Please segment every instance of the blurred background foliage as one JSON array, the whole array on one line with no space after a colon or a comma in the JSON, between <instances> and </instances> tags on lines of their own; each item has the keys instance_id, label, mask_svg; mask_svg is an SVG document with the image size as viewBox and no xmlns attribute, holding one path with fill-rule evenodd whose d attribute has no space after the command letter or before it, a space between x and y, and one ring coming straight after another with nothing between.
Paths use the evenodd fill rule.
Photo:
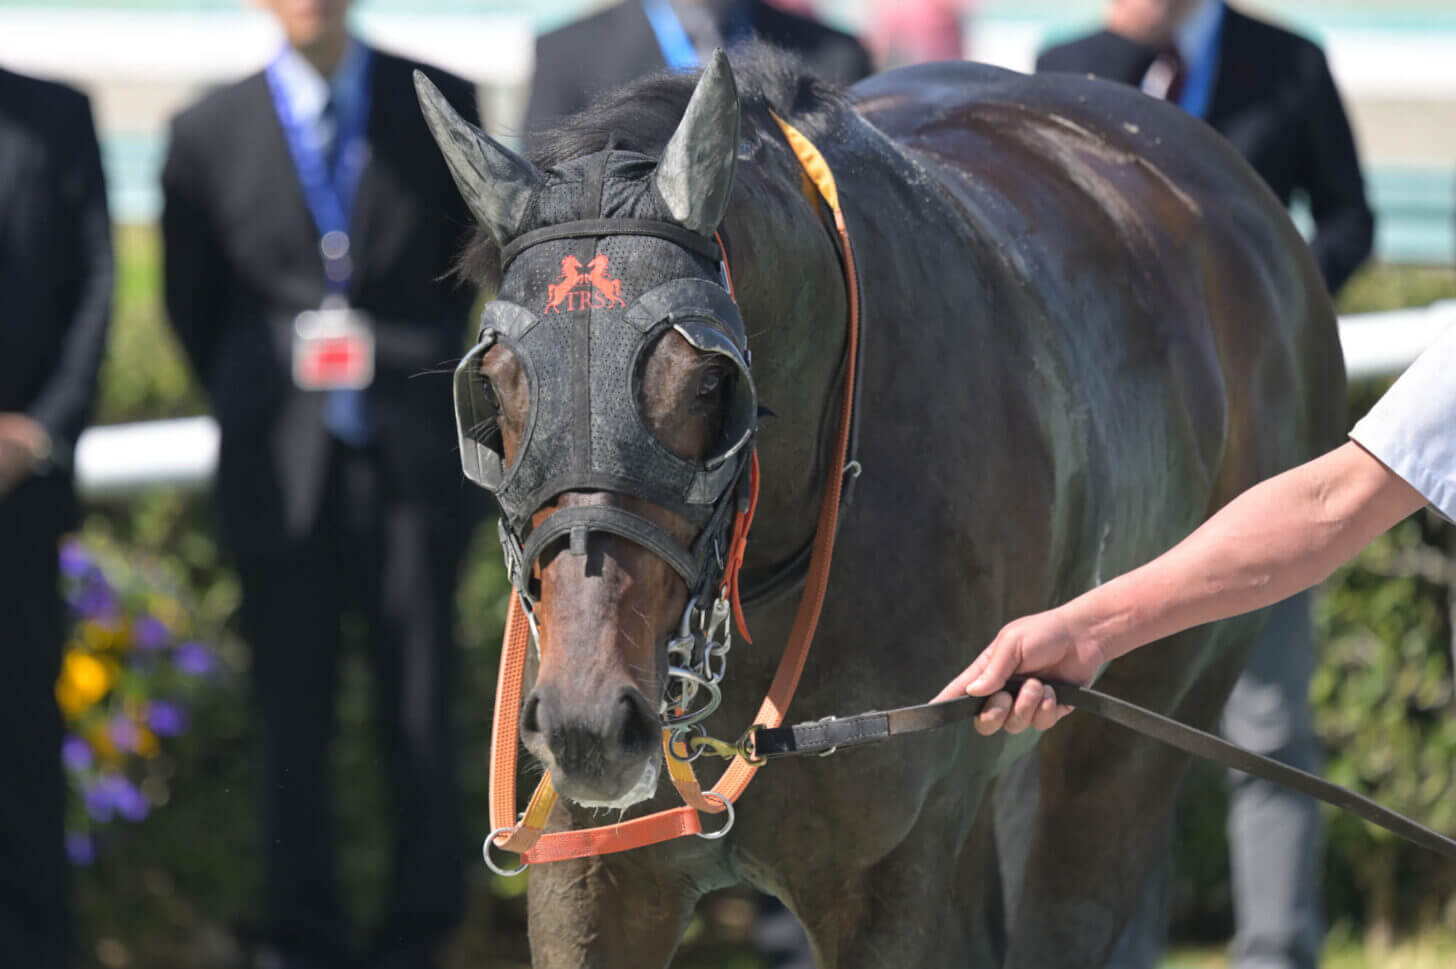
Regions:
<instances>
[{"instance_id":1,"label":"blurred background foliage","mask_svg":"<svg viewBox=\"0 0 1456 969\"><path fill-rule=\"evenodd\" d=\"M252 729L245 686L247 653L234 633L238 586L212 537L208 499L159 489L129 501L89 506L82 532L84 544L164 571L226 668L190 710L189 730L164 740L168 795L139 822L116 820L101 826L91 862L76 869L84 966L225 969L239 966L256 933L254 900L258 879ZM1423 512L1384 536L1326 585L1316 604L1323 662L1312 688L1330 777L1449 834L1456 834L1456 718L1452 714L1453 610L1456 606L1456 529ZM1446 933L1456 931L1456 869L1346 816L1330 812L1325 891L1332 929L1331 966L1449 966L1456 951ZM118 229L119 290L97 421L110 423L206 413L207 405L162 317L158 238L151 228ZM456 704L467 758L462 775L470 840L459 849L474 858L485 831L489 722L495 686L495 661L508 591L491 526L480 528L459 595L459 629L466 656ZM377 908L386 861L381 788L369 718L368 670L357 652L344 669L333 769L342 884L361 920ZM1174 936L1184 942L1219 943L1231 929L1221 773L1199 768L1184 791ZM505 882L472 865L469 916L447 959L450 968L526 966L524 878ZM726 893L705 903L675 964L680 969L752 969L759 964L745 941L754 906L743 897ZM1342 313L1385 309L1456 297L1456 270L1378 267L1364 271L1343 294ZM1352 388L1352 420L1374 401L1382 386ZM1179 967L1223 965L1207 952L1175 955Z\"/></svg>"}]
</instances>

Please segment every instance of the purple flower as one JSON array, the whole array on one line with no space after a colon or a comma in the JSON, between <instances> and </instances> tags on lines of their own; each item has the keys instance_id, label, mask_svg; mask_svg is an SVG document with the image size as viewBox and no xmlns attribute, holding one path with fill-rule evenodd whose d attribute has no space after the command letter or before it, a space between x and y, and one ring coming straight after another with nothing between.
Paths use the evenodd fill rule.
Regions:
<instances>
[{"instance_id":1,"label":"purple flower","mask_svg":"<svg viewBox=\"0 0 1456 969\"><path fill-rule=\"evenodd\" d=\"M117 813L126 820L136 822L144 819L148 815L150 806L141 791L126 778L118 778L118 782L115 786L112 794L113 800Z\"/></svg>"},{"instance_id":2,"label":"purple flower","mask_svg":"<svg viewBox=\"0 0 1456 969\"><path fill-rule=\"evenodd\" d=\"M115 815L130 821L139 821L146 817L149 811L149 806L144 796L130 780L120 774L109 774L102 777L83 791L83 800L88 814L98 822L108 821Z\"/></svg>"},{"instance_id":3,"label":"purple flower","mask_svg":"<svg viewBox=\"0 0 1456 969\"><path fill-rule=\"evenodd\" d=\"M181 645L177 650L174 662L179 670L195 676L206 676L217 671L220 665L216 656L208 647L196 642L189 642Z\"/></svg>"},{"instance_id":4,"label":"purple flower","mask_svg":"<svg viewBox=\"0 0 1456 969\"><path fill-rule=\"evenodd\" d=\"M83 790L83 804L88 815L97 822L105 822L110 820L114 813L114 809L107 785L99 782L86 785Z\"/></svg>"},{"instance_id":5,"label":"purple flower","mask_svg":"<svg viewBox=\"0 0 1456 969\"><path fill-rule=\"evenodd\" d=\"M158 700L151 703L148 712L148 722L154 732L160 736L176 736L185 732L188 726L188 716L186 710L176 703Z\"/></svg>"},{"instance_id":6,"label":"purple flower","mask_svg":"<svg viewBox=\"0 0 1456 969\"><path fill-rule=\"evenodd\" d=\"M60 569L63 575L73 578L80 578L90 574L97 568L81 542L74 540L68 540L61 545L59 556Z\"/></svg>"},{"instance_id":7,"label":"purple flower","mask_svg":"<svg viewBox=\"0 0 1456 969\"><path fill-rule=\"evenodd\" d=\"M65 848L69 859L75 866L88 866L95 860L95 844L91 835L86 832L67 832L65 838Z\"/></svg>"},{"instance_id":8,"label":"purple flower","mask_svg":"<svg viewBox=\"0 0 1456 969\"><path fill-rule=\"evenodd\" d=\"M132 626L133 640L136 647L143 650L152 650L160 648L166 645L170 638L170 632L161 621L151 616L143 616L134 621Z\"/></svg>"},{"instance_id":9,"label":"purple flower","mask_svg":"<svg viewBox=\"0 0 1456 969\"><path fill-rule=\"evenodd\" d=\"M85 739L73 734L68 734L63 741L61 751L62 760L65 767L73 772L80 772L90 769L93 765L94 761L92 749Z\"/></svg>"},{"instance_id":10,"label":"purple flower","mask_svg":"<svg viewBox=\"0 0 1456 969\"><path fill-rule=\"evenodd\" d=\"M114 718L107 726L107 733L112 744L120 750L130 752L136 752L139 746L140 732L136 723L128 717L121 715Z\"/></svg>"},{"instance_id":11,"label":"purple flower","mask_svg":"<svg viewBox=\"0 0 1456 969\"><path fill-rule=\"evenodd\" d=\"M81 617L89 619L107 619L115 617L119 610L119 604L116 596L112 590L102 582L86 585L73 603L73 608Z\"/></svg>"}]
</instances>

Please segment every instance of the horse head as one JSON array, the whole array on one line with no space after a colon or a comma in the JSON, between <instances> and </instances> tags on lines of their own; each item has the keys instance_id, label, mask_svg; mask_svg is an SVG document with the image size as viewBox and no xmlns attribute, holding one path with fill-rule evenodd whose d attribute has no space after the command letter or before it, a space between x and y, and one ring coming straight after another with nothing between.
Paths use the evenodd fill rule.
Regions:
<instances>
[{"instance_id":1,"label":"horse head","mask_svg":"<svg viewBox=\"0 0 1456 969\"><path fill-rule=\"evenodd\" d=\"M458 187L478 223L501 250L504 269L498 297L486 307L480 342L457 374L457 413L467 474L495 493L502 509L502 541L517 590L533 615L540 667L520 716L522 738L565 796L583 805L625 807L654 793L661 759L661 723L685 697L669 690L669 643L718 592L726 534L750 454L757 409L742 320L730 294L715 233L723 219L735 174L740 106L733 75L721 53L709 65L660 158L608 148L541 171L460 118L422 75L415 75L422 108Z\"/></svg>"}]
</instances>

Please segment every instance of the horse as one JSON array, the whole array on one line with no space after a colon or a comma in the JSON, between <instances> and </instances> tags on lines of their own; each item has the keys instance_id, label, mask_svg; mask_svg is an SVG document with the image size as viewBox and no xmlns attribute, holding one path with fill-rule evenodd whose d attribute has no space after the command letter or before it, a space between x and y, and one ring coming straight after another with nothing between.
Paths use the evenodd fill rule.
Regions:
<instances>
[{"instance_id":1,"label":"horse","mask_svg":"<svg viewBox=\"0 0 1456 969\"><path fill-rule=\"evenodd\" d=\"M1163 551L1240 491L1333 445L1343 430L1343 366L1331 304L1305 244L1274 197L1232 147L1196 119L1130 88L1073 76L1029 76L968 62L909 66L834 90L770 49L749 48L691 75L660 75L617 90L541 137L528 160L490 139L422 90L426 116L481 230L464 264L526 328L565 318L537 316L562 252L609 253L627 302L668 281L731 287L751 351L751 372L667 326L623 374L594 309L579 314L556 359L500 339L470 365L495 414L488 431L507 479L531 460L567 466L626 434L651 433L664 453L706 469L750 379L760 406L750 440L760 466L758 505L740 577L751 644L738 642L710 733L734 737L752 720L794 616L822 492L843 469L830 466L844 384L851 292L829 212L777 122L784 119L818 148L836 180L862 289L853 497L840 510L828 595L792 710L795 721L924 702L1011 618L1054 605ZM1155 856L1165 850L1186 756L1076 712L1045 734L983 737L964 725L830 757L774 762L739 799L733 831L720 841L683 838L637 850L536 866L528 884L533 964L544 969L667 966L702 895L744 882L781 898L805 925L820 967L1092 968L1108 960ZM674 804L659 780L661 699L669 684L666 651L690 591L659 549L611 532L571 527L522 565L540 635L521 712L521 738L562 792L549 825L562 830ZM1099 687L1198 726L1214 722L1262 619L1255 615L1193 630L1109 664ZM543 484L523 529L602 508L636 516L684 545L707 526L668 500L597 477L558 493ZM627 221L675 224L683 240L629 234ZM593 218L592 239L553 237L550 228Z\"/></svg>"}]
</instances>

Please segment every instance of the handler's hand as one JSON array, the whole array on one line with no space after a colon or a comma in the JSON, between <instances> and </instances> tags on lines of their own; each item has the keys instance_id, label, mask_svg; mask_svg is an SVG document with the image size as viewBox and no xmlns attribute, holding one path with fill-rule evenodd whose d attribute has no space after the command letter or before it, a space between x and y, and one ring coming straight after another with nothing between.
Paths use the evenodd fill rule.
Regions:
<instances>
[{"instance_id":1,"label":"handler's hand","mask_svg":"<svg viewBox=\"0 0 1456 969\"><path fill-rule=\"evenodd\" d=\"M1079 636L1057 609L1021 618L1006 625L965 671L949 683L932 702L938 702L964 695L991 697L975 722L977 731L987 736L1003 728L1016 735L1029 727L1046 730L1073 709L1056 703L1054 692L1038 679L1027 679L1015 698L1001 689L1012 674L1043 674L1049 679L1079 684L1089 683L1106 660L1090 637Z\"/></svg>"},{"instance_id":2,"label":"handler's hand","mask_svg":"<svg viewBox=\"0 0 1456 969\"><path fill-rule=\"evenodd\" d=\"M50 441L48 434L36 421L21 413L0 413L0 498L2 498L28 476L39 462L49 455Z\"/></svg>"}]
</instances>

